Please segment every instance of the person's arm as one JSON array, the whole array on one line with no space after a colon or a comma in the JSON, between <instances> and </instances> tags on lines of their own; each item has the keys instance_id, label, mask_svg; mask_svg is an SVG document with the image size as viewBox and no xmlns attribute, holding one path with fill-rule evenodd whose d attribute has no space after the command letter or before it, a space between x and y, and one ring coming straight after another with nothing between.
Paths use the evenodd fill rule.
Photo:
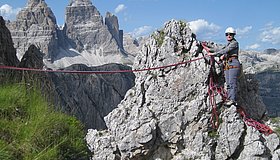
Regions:
<instances>
[{"instance_id":1,"label":"person's arm","mask_svg":"<svg viewBox=\"0 0 280 160\"><path fill-rule=\"evenodd\" d=\"M219 57L223 55L225 56L223 57L227 57L229 55L227 54L234 50L238 49L238 42L236 41L231 41L228 45L219 51L218 50L215 54L215 56L219 56Z\"/></svg>"},{"instance_id":2,"label":"person's arm","mask_svg":"<svg viewBox=\"0 0 280 160\"><path fill-rule=\"evenodd\" d=\"M219 56L218 53L219 51L224 49L226 46L224 45L211 44L207 46L209 50L210 53L207 54L210 55L217 56L215 55Z\"/></svg>"}]
</instances>

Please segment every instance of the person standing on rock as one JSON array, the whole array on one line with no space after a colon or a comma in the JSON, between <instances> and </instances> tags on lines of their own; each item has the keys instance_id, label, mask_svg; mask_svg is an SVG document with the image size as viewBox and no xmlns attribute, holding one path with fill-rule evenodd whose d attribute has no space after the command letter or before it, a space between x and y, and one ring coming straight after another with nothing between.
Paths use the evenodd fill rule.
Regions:
<instances>
[{"instance_id":1,"label":"person standing on rock","mask_svg":"<svg viewBox=\"0 0 280 160\"><path fill-rule=\"evenodd\" d=\"M229 27L225 30L225 34L227 42L228 42L226 46L225 45L222 49L216 50L211 48L209 51L212 53L207 54L211 56L216 56L220 57L220 59L224 61L224 71L226 83L227 90L227 94L228 96L225 105L237 105L236 101L237 91L237 80L240 73L240 63L238 59L239 45L239 44L235 38L236 32L234 28L230 27Z\"/></svg>"}]
</instances>

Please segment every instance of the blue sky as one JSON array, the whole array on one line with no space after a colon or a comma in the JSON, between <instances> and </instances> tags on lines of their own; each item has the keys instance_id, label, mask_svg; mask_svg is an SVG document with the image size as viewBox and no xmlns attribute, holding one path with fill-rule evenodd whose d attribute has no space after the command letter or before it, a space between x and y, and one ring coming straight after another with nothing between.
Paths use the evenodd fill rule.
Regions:
<instances>
[{"instance_id":1,"label":"blue sky","mask_svg":"<svg viewBox=\"0 0 280 160\"><path fill-rule=\"evenodd\" d=\"M241 49L246 50L257 50L261 51L268 48L273 48L280 49L280 14L279 10L280 4L280 0L236 0L232 1L222 0L92 0L93 5L97 7L103 17L104 17L107 11L108 11L118 16L120 29L124 30L125 33L130 33L137 37L138 36L146 35L157 29L161 29L164 25L164 23L172 19L182 20L190 23L192 30L197 34L197 38L202 41L209 40L219 43L226 43L224 35L224 31L229 25L237 29L237 34L236 39L239 41ZM27 0L1 0L0 5L0 14L6 19L14 19L17 12L27 4ZM63 26L65 9L70 0L45 0L45 1L55 14L58 24Z\"/></svg>"}]
</instances>

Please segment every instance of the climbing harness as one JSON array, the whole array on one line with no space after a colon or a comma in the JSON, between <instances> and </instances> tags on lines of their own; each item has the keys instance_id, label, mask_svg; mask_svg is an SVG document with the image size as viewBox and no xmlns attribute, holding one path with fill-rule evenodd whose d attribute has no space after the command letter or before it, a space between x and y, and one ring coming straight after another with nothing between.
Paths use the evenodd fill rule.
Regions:
<instances>
[{"instance_id":1,"label":"climbing harness","mask_svg":"<svg viewBox=\"0 0 280 160\"><path fill-rule=\"evenodd\" d=\"M229 65L229 62L233 61L232 60L237 58L239 56L233 56L231 57L230 57L224 61L224 70L227 70L235 68L239 68L240 67L236 66Z\"/></svg>"},{"instance_id":2,"label":"climbing harness","mask_svg":"<svg viewBox=\"0 0 280 160\"><path fill-rule=\"evenodd\" d=\"M227 70L235 68L240 68L237 66L233 66L229 65L228 61L227 59L224 63L224 70Z\"/></svg>"},{"instance_id":3,"label":"climbing harness","mask_svg":"<svg viewBox=\"0 0 280 160\"><path fill-rule=\"evenodd\" d=\"M218 87L216 82L215 79L214 72L215 74L215 69L214 64L215 66L215 61L213 56L211 56L210 59L210 66L209 81L208 92L210 104L212 107L212 115L211 120L212 126L215 130L216 129L219 127L219 116L217 110L217 106L216 102L215 97L216 94L220 94L224 102L227 98L227 94L223 87ZM242 119L246 125L254 127L256 129L262 133L266 135L272 134L274 132L273 131L270 127L255 120L251 118L248 118L248 116L245 111L241 106L236 106L237 108L237 112L241 115ZM202 47L210 54L209 49L204 42L203 44L202 42ZM226 68L229 69L230 69L230 67Z\"/></svg>"}]
</instances>

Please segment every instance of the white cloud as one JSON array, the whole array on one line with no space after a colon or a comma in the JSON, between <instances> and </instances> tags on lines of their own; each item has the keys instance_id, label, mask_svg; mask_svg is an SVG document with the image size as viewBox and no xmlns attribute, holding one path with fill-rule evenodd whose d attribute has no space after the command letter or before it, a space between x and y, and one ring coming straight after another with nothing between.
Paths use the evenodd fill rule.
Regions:
<instances>
[{"instance_id":1,"label":"white cloud","mask_svg":"<svg viewBox=\"0 0 280 160\"><path fill-rule=\"evenodd\" d=\"M253 27L251 26L247 26L243 28L238 28L236 29L237 35L242 35L240 36L247 34L249 31L250 33L250 29L251 31Z\"/></svg>"},{"instance_id":2,"label":"white cloud","mask_svg":"<svg viewBox=\"0 0 280 160\"><path fill-rule=\"evenodd\" d=\"M119 4L115 9L115 13L117 13L121 12L126 9L126 6L123 4Z\"/></svg>"},{"instance_id":3,"label":"white cloud","mask_svg":"<svg viewBox=\"0 0 280 160\"><path fill-rule=\"evenodd\" d=\"M213 39L214 36L218 36L217 35L220 31L221 27L213 23L209 23L209 22L203 19L199 19L194 21L189 22L189 26L191 29L193 33L194 33L203 39Z\"/></svg>"},{"instance_id":4,"label":"white cloud","mask_svg":"<svg viewBox=\"0 0 280 160\"><path fill-rule=\"evenodd\" d=\"M144 26L134 29L133 33L132 31L132 36L134 37L138 37L146 35L150 33L154 30L153 27L149 26Z\"/></svg>"},{"instance_id":5,"label":"white cloud","mask_svg":"<svg viewBox=\"0 0 280 160\"><path fill-rule=\"evenodd\" d=\"M14 20L16 16L16 14L22 9L20 8L13 9L10 5L6 4L5 4L1 6L0 9L0 15L4 17L4 19L9 20L7 19L11 20Z\"/></svg>"},{"instance_id":6,"label":"white cloud","mask_svg":"<svg viewBox=\"0 0 280 160\"><path fill-rule=\"evenodd\" d=\"M190 27L193 32L195 33L207 31L216 32L218 32L220 28L219 26L214 24L215 23L210 23L203 19L197 19L199 20L189 22Z\"/></svg>"},{"instance_id":7,"label":"white cloud","mask_svg":"<svg viewBox=\"0 0 280 160\"><path fill-rule=\"evenodd\" d=\"M260 48L260 45L256 43L256 44L251 45L247 46L246 45L246 49L250 49L254 50Z\"/></svg>"},{"instance_id":8,"label":"white cloud","mask_svg":"<svg viewBox=\"0 0 280 160\"><path fill-rule=\"evenodd\" d=\"M280 44L280 27L274 27L272 23L268 24L267 24L260 36L261 36L261 41L263 42L267 42L275 45L276 44Z\"/></svg>"}]
</instances>

